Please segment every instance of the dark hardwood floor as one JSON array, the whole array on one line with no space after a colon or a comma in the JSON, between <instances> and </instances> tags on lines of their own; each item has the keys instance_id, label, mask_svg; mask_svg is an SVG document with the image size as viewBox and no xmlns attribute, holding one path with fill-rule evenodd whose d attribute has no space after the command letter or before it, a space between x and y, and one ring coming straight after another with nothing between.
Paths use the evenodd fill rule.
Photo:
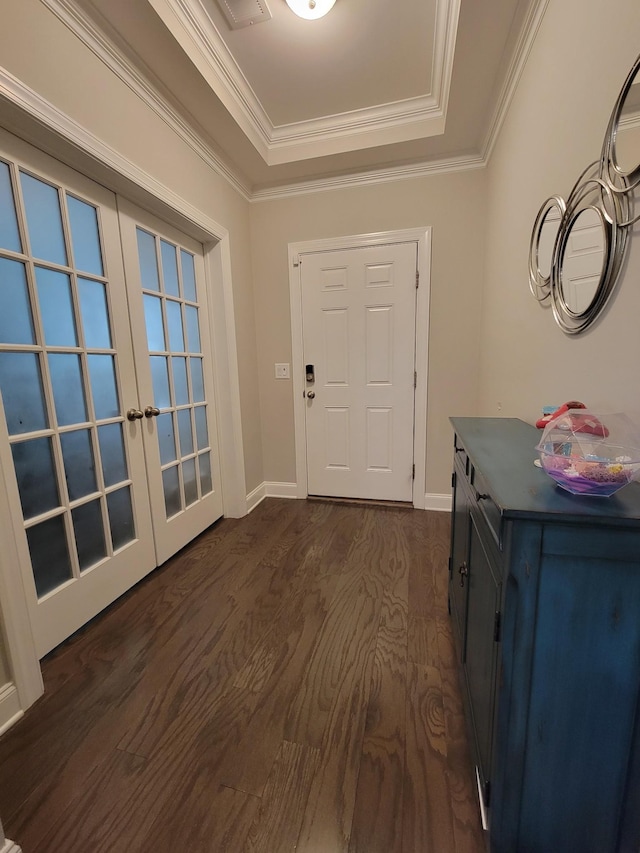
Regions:
<instances>
[{"instance_id":1,"label":"dark hardwood floor","mask_svg":"<svg viewBox=\"0 0 640 853\"><path fill-rule=\"evenodd\" d=\"M45 694L0 741L0 814L7 834L27 853L290 853L480 853L484 851L447 612L448 515L397 508L267 499L246 519L220 521L50 655L43 663Z\"/></svg>"}]
</instances>

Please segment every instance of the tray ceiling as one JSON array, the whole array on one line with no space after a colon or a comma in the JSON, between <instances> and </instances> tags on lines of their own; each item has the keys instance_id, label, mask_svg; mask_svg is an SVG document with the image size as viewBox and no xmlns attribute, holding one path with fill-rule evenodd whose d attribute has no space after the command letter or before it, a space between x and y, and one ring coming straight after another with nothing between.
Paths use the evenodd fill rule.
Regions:
<instances>
[{"instance_id":1,"label":"tray ceiling","mask_svg":"<svg viewBox=\"0 0 640 853\"><path fill-rule=\"evenodd\" d=\"M121 59L149 82L171 110L188 122L194 133L233 169L250 192L294 183L422 164L454 165L483 158L528 35L541 15L547 0L406 0L392 4L385 0L337 0L329 14L316 22L297 18L283 0L224 0L73 0L45 0L49 6L73 7L74 22L82 19L82 29L106 36ZM254 3L266 19L233 29L227 18L251 15ZM219 2L231 7L223 15Z\"/></svg>"}]
</instances>

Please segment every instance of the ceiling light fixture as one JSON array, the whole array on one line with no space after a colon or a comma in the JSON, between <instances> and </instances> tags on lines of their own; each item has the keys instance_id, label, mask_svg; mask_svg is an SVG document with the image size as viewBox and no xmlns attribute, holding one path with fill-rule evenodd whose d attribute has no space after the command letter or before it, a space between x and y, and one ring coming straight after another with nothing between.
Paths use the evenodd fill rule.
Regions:
<instances>
[{"instance_id":1,"label":"ceiling light fixture","mask_svg":"<svg viewBox=\"0 0 640 853\"><path fill-rule=\"evenodd\" d=\"M295 14L304 19L312 20L320 18L327 14L334 5L335 0L286 0L287 4Z\"/></svg>"}]
</instances>

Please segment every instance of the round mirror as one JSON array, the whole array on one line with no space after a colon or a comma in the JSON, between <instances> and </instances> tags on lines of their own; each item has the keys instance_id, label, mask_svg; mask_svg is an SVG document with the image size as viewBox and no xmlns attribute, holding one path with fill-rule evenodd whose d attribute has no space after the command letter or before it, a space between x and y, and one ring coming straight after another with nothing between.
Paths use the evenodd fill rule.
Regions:
<instances>
[{"instance_id":1,"label":"round mirror","mask_svg":"<svg viewBox=\"0 0 640 853\"><path fill-rule=\"evenodd\" d=\"M616 132L612 155L615 168L625 175L633 173L640 163L640 77L639 75L630 89L622 111Z\"/></svg>"},{"instance_id":2,"label":"round mirror","mask_svg":"<svg viewBox=\"0 0 640 853\"><path fill-rule=\"evenodd\" d=\"M566 203L566 209L554 247L551 278L551 292L553 312L556 320L563 330L570 334L576 334L588 328L600 314L612 291L621 262L625 243L625 229L619 229L607 210L614 207L617 197L603 180L593 176L593 166L589 166L572 189Z\"/></svg>"},{"instance_id":3,"label":"round mirror","mask_svg":"<svg viewBox=\"0 0 640 853\"><path fill-rule=\"evenodd\" d=\"M623 86L613 109L603 147L603 167L609 183L615 191L626 192L640 181L640 57L631 70Z\"/></svg>"},{"instance_id":4,"label":"round mirror","mask_svg":"<svg viewBox=\"0 0 640 853\"><path fill-rule=\"evenodd\" d=\"M556 196L547 199L538 212L531 236L529 256L529 288L540 303L550 298L553 314L558 325L568 334L577 334L587 329L601 314L611 296L623 264L630 227L640 219L640 213L635 213L634 205L640 184L640 56L627 77L613 108L603 143L600 160L590 164L578 178L565 202Z\"/></svg>"},{"instance_id":5,"label":"round mirror","mask_svg":"<svg viewBox=\"0 0 640 853\"><path fill-rule=\"evenodd\" d=\"M578 318L587 313L594 302L605 273L608 254L608 236L604 218L600 209L590 206L578 212L568 226L568 233L562 244L562 254L559 258L559 279L560 295L564 308L570 316Z\"/></svg>"},{"instance_id":6,"label":"round mirror","mask_svg":"<svg viewBox=\"0 0 640 853\"><path fill-rule=\"evenodd\" d=\"M529 270L530 290L539 301L545 301L550 295L550 288L553 252L555 242L566 207L563 198L553 196L545 201L538 212L532 232L530 247Z\"/></svg>"}]
</instances>

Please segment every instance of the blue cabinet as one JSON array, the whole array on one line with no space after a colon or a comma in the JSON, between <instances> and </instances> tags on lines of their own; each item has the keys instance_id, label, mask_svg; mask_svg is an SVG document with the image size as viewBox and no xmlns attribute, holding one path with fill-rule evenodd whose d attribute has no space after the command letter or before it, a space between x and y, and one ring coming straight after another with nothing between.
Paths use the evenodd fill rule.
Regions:
<instances>
[{"instance_id":1,"label":"blue cabinet","mask_svg":"<svg viewBox=\"0 0 640 853\"><path fill-rule=\"evenodd\" d=\"M539 431L516 419L455 418L454 504L450 564L450 605L481 798L488 817L490 851L498 853L639 853L640 839L640 484L631 484L609 499L574 496L559 489L534 463Z\"/></svg>"}]
</instances>

